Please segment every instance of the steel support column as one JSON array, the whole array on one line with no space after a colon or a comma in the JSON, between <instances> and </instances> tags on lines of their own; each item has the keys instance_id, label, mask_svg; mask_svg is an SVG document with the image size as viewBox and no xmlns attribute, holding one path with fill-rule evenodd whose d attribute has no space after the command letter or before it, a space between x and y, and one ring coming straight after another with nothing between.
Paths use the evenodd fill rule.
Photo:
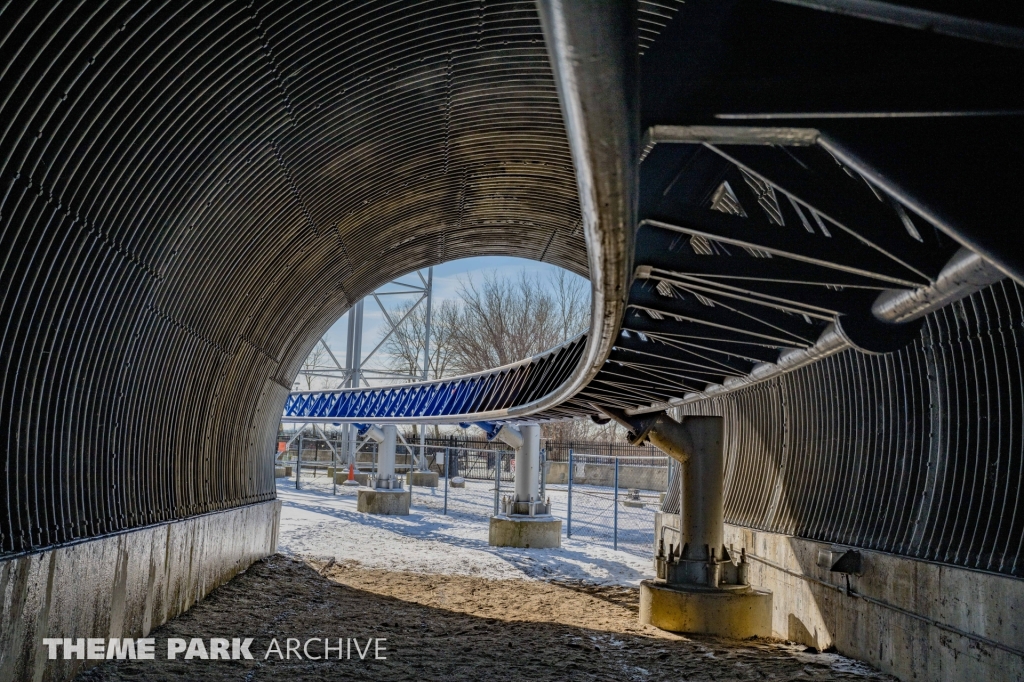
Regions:
<instances>
[{"instance_id":1,"label":"steel support column","mask_svg":"<svg viewBox=\"0 0 1024 682\"><path fill-rule=\"evenodd\" d=\"M527 503L539 500L539 468L540 446L540 426L535 424L521 425L519 429L522 434L522 445L515 452L515 470L514 475L515 501Z\"/></svg>"},{"instance_id":2,"label":"steel support column","mask_svg":"<svg viewBox=\"0 0 1024 682\"><path fill-rule=\"evenodd\" d=\"M682 559L696 562L706 562L713 556L722 558L724 527L724 419L717 416L688 417L682 424L689 438L690 456L681 461L683 490L681 528L684 545ZM697 563L689 564L692 582L704 582L704 567Z\"/></svg>"},{"instance_id":3,"label":"steel support column","mask_svg":"<svg viewBox=\"0 0 1024 682\"><path fill-rule=\"evenodd\" d=\"M388 489L395 487L394 483L396 479L395 473L397 434L397 427L392 424L386 424L381 427L385 438L381 444L378 459L378 472L375 487Z\"/></svg>"}]
</instances>

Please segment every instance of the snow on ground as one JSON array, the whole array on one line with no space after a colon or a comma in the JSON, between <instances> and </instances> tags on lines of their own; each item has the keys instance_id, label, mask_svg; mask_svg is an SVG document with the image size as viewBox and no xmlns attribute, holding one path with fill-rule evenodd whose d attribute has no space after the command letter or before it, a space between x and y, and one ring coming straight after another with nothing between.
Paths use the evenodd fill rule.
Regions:
<instances>
[{"instance_id":1,"label":"snow on ground","mask_svg":"<svg viewBox=\"0 0 1024 682\"><path fill-rule=\"evenodd\" d=\"M399 571L469 575L497 579L583 580L592 583L638 586L641 579L653 578L652 559L635 556L602 544L563 537L560 549L523 549L490 547L488 543L488 519L493 510L493 482L468 480L465 489L449 489L448 514L443 514L443 489L415 489L410 516L380 516L357 512L354 489L337 486L338 495L333 495L331 480L325 477L314 478L303 475L303 489L295 490L293 478L278 479L277 491L282 503L279 551L295 556L331 557L339 562L356 561L364 566ZM560 511L559 492L551 491L554 514Z\"/></svg>"}]
</instances>

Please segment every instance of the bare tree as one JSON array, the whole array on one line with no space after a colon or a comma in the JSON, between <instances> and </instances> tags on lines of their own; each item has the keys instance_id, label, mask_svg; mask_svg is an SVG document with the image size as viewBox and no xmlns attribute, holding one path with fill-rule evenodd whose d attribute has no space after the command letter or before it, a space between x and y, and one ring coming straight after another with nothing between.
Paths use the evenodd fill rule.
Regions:
<instances>
[{"instance_id":1,"label":"bare tree","mask_svg":"<svg viewBox=\"0 0 1024 682\"><path fill-rule=\"evenodd\" d=\"M406 373L416 377L422 376L426 309L422 304L409 312L415 302L409 300L393 309L391 317L403 320L394 330L382 347L387 368L397 373ZM459 307L456 301L446 300L433 307L430 334L430 352L427 379L437 379L450 375L452 336L459 317Z\"/></svg>"},{"instance_id":2,"label":"bare tree","mask_svg":"<svg viewBox=\"0 0 1024 682\"><path fill-rule=\"evenodd\" d=\"M625 437L625 430L613 421L602 425L595 423L589 419L578 419L565 421L550 422L541 425L543 438L564 442L578 440L609 442L623 442Z\"/></svg>"},{"instance_id":3,"label":"bare tree","mask_svg":"<svg viewBox=\"0 0 1024 682\"><path fill-rule=\"evenodd\" d=\"M527 358L551 348L581 332L589 322L589 298L582 282L572 282L563 272L552 279L550 289L542 286L541 280L523 269L515 279L503 279L487 274L479 285L471 279L461 280L458 292L461 311L453 336L452 367L458 374L482 371Z\"/></svg>"},{"instance_id":4,"label":"bare tree","mask_svg":"<svg viewBox=\"0 0 1024 682\"><path fill-rule=\"evenodd\" d=\"M567 270L560 270L550 278L550 284L553 291L558 309L558 319L561 325L561 339L566 340L572 338L585 331L589 325L590 313L590 294L585 280L572 276Z\"/></svg>"},{"instance_id":5,"label":"bare tree","mask_svg":"<svg viewBox=\"0 0 1024 682\"><path fill-rule=\"evenodd\" d=\"M330 369L325 364L327 353L321 341L318 341L309 355L303 363L301 373L306 384L306 390L314 390L314 383L318 383L317 388L324 388L325 383L321 377L316 376L317 370Z\"/></svg>"},{"instance_id":6,"label":"bare tree","mask_svg":"<svg viewBox=\"0 0 1024 682\"><path fill-rule=\"evenodd\" d=\"M562 270L545 282L523 268L514 279L501 279L494 275L485 275L480 282L470 278L460 280L456 298L435 303L431 325L430 354L428 378L433 379L487 370L541 353L585 331L589 322L589 290L586 282ZM425 308L421 306L410 312L413 302L404 302L392 311L391 318L404 320L383 344L385 361L393 372L420 376L422 371L425 319ZM575 435L565 434L565 438L581 438L592 431L598 432L603 428L589 422L573 426L559 425L546 429L560 432L570 428Z\"/></svg>"}]
</instances>

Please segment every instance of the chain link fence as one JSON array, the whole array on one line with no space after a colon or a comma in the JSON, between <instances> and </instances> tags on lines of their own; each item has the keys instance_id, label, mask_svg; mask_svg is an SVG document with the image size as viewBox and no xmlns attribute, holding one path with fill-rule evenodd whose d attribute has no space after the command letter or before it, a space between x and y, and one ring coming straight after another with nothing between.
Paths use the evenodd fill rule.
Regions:
<instances>
[{"instance_id":1,"label":"chain link fence","mask_svg":"<svg viewBox=\"0 0 1024 682\"><path fill-rule=\"evenodd\" d=\"M638 448L627 444L543 441L540 493L551 502L553 515L563 520L563 532L568 538L601 544L640 556L651 556L654 539L654 518L668 485L671 460L651 448ZM413 504L436 508L443 513L480 516L482 521L496 513L501 496L513 494L515 469L514 452L502 443L451 438L426 441L432 469L439 474L438 489L413 487ZM448 469L443 466L447 455Z\"/></svg>"},{"instance_id":2,"label":"chain link fence","mask_svg":"<svg viewBox=\"0 0 1024 682\"><path fill-rule=\"evenodd\" d=\"M551 502L551 514L563 520L563 532L567 538L600 544L644 557L652 555L654 539L654 517L663 499L674 463L655 449L619 443L543 440L540 494ZM414 507L486 522L499 511L502 496L514 493L515 453L501 441L452 438L426 439L422 447L415 439L401 440L396 449L396 471L401 475L424 469L438 473L438 487L410 486ZM347 459L343 440L335 432L280 437L275 463L301 470L300 482L330 481L337 493L337 482L347 478ZM355 472L359 477L376 472L377 444L369 442L358 448Z\"/></svg>"}]
</instances>

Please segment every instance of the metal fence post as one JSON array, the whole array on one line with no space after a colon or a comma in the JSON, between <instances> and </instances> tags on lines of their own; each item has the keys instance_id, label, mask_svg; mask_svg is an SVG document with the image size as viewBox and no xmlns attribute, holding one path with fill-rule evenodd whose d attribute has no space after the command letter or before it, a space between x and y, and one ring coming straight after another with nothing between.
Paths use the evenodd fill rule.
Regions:
<instances>
[{"instance_id":1,"label":"metal fence post","mask_svg":"<svg viewBox=\"0 0 1024 682\"><path fill-rule=\"evenodd\" d=\"M619 476L619 459L615 457L614 464L614 484L613 507L613 549L617 550L618 515Z\"/></svg>"},{"instance_id":2,"label":"metal fence post","mask_svg":"<svg viewBox=\"0 0 1024 682\"><path fill-rule=\"evenodd\" d=\"M495 465L495 477L494 500L494 516L497 516L499 511L499 501L500 491L501 475L502 457L503 453L500 451L496 451L494 459Z\"/></svg>"},{"instance_id":3,"label":"metal fence post","mask_svg":"<svg viewBox=\"0 0 1024 682\"><path fill-rule=\"evenodd\" d=\"M446 447L445 452L444 477L445 477L444 500L444 509L443 513L447 515L448 501L449 475L449 470L451 454L450 449Z\"/></svg>"},{"instance_id":4,"label":"metal fence post","mask_svg":"<svg viewBox=\"0 0 1024 682\"><path fill-rule=\"evenodd\" d=\"M301 434L298 440L298 446L295 471L295 488L296 490L300 489L301 463L301 459L303 446L303 438Z\"/></svg>"},{"instance_id":5,"label":"metal fence post","mask_svg":"<svg viewBox=\"0 0 1024 682\"><path fill-rule=\"evenodd\" d=\"M574 470L574 452L572 448L569 449L568 464L568 484L567 507L567 522L566 526L567 530L567 538L571 538L572 501L572 493Z\"/></svg>"},{"instance_id":6,"label":"metal fence post","mask_svg":"<svg viewBox=\"0 0 1024 682\"><path fill-rule=\"evenodd\" d=\"M540 460L539 464L540 474L540 486L539 495L542 502L546 498L546 448L542 448L540 452Z\"/></svg>"}]
</instances>

